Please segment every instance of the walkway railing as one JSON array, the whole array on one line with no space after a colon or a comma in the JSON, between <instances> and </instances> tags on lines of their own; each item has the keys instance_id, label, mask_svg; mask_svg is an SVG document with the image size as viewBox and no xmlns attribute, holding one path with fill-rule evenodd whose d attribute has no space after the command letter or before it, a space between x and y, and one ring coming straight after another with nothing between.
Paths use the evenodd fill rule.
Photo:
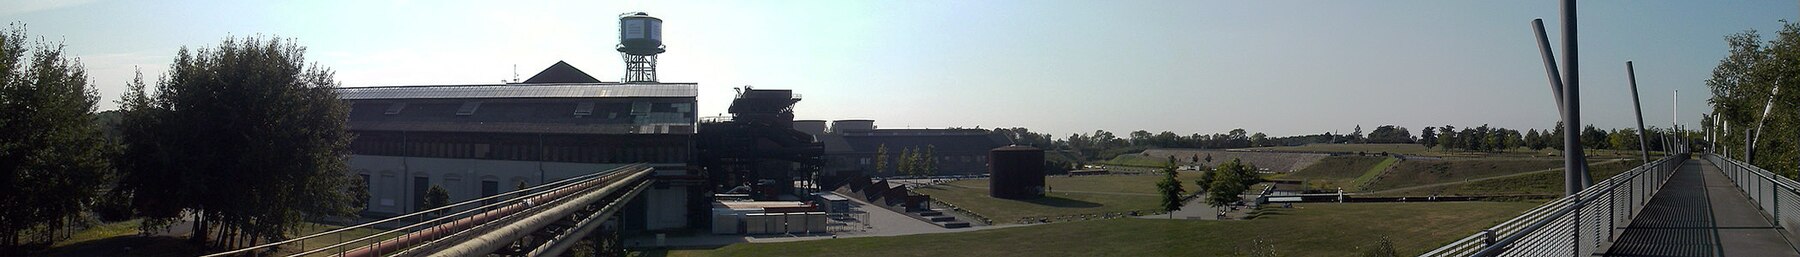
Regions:
<instances>
[{"instance_id":1,"label":"walkway railing","mask_svg":"<svg viewBox=\"0 0 1800 257\"><path fill-rule=\"evenodd\" d=\"M1715 155L1706 155L1706 158L1710 161L1722 172L1743 192L1747 195L1750 201L1763 211L1764 216L1771 219L1771 223L1790 231L1794 229L1793 225L1800 223L1800 188L1800 182L1776 174L1744 162Z\"/></svg>"},{"instance_id":2,"label":"walkway railing","mask_svg":"<svg viewBox=\"0 0 1800 257\"><path fill-rule=\"evenodd\" d=\"M1521 215L1495 226L1426 253L1420 256L1591 256L1601 246L1617 237L1622 231L1613 228L1628 225L1675 170L1688 158L1688 154L1679 154L1660 159L1600 181L1574 195L1561 198L1530 210Z\"/></svg>"},{"instance_id":3,"label":"walkway railing","mask_svg":"<svg viewBox=\"0 0 1800 257\"><path fill-rule=\"evenodd\" d=\"M407 250L453 234L467 230L469 226L509 218L515 214L529 214L534 210L574 197L578 192L598 189L607 185L642 177L652 171L650 167L640 164L632 164L605 171L574 177L524 189L466 201L394 217L302 236L297 238L202 256L207 257L242 256L381 256ZM399 227L372 233L366 231L389 226Z\"/></svg>"}]
</instances>

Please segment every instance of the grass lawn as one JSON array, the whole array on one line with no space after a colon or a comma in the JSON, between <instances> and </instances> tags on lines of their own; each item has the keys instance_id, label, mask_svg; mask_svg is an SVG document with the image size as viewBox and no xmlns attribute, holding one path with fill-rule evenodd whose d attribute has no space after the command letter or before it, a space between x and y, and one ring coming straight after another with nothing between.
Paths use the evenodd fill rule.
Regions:
<instances>
[{"instance_id":1,"label":"grass lawn","mask_svg":"<svg viewBox=\"0 0 1800 257\"><path fill-rule=\"evenodd\" d=\"M1257 246L1257 240L1280 256L1347 256L1376 244L1379 238L1389 238L1401 255L1411 256L1430 250L1502 221L1539 204L1534 202L1441 202L1437 203L1373 203L1339 204L1322 203L1298 204L1292 209L1268 209L1265 215L1253 220L1226 221L1136 219L1119 219L1073 222L940 234L835 239L777 243L741 243L714 249L638 253L647 256L1028 256L1230 256Z\"/></svg>"},{"instance_id":2,"label":"grass lawn","mask_svg":"<svg viewBox=\"0 0 1800 257\"><path fill-rule=\"evenodd\" d=\"M70 238L56 243L49 249L33 256L192 256L200 253L200 249L189 243L186 237L155 236L145 237L137 236L140 221L133 220L102 224L76 233ZM336 229L343 226L307 223L301 226L300 230L289 235L293 237ZM330 245L339 242L336 236L304 240L304 245L310 249ZM373 234L383 230L369 229L355 229L344 234L344 240L350 240ZM299 245L291 245L281 250L282 255L291 254L300 252ZM385 235L382 239L392 238L398 235ZM326 256L329 254L321 253L314 256Z\"/></svg>"},{"instance_id":3,"label":"grass lawn","mask_svg":"<svg viewBox=\"0 0 1800 257\"><path fill-rule=\"evenodd\" d=\"M1561 159L1533 158L1479 158L1475 159L1411 160L1400 162L1391 170L1367 185L1362 191L1374 191L1423 185L1461 181L1471 179L1513 174L1525 172L1559 168L1562 164Z\"/></svg>"},{"instance_id":4,"label":"grass lawn","mask_svg":"<svg viewBox=\"0 0 1800 257\"><path fill-rule=\"evenodd\" d=\"M1433 150L1418 144L1307 144L1298 146L1287 146L1248 148L1245 150L1266 151L1316 152L1363 152L1372 154L1383 152L1414 155L1427 153Z\"/></svg>"},{"instance_id":5,"label":"grass lawn","mask_svg":"<svg viewBox=\"0 0 1800 257\"><path fill-rule=\"evenodd\" d=\"M1103 164L1140 167L1166 167L1169 161L1165 158L1157 158L1145 156L1138 154L1123 154L1114 157L1114 158L1107 161L1099 162Z\"/></svg>"},{"instance_id":6,"label":"grass lawn","mask_svg":"<svg viewBox=\"0 0 1800 257\"><path fill-rule=\"evenodd\" d=\"M929 195L934 198L982 215L1000 224L1010 224L1026 217L1061 216L1083 214L1092 214L1156 209L1161 198L1156 195L1155 183L1162 176L1146 175L1114 175L1116 176L1046 177L1046 184L1050 191L1044 198L1029 200L1014 200L993 198L988 195L988 180L965 180L917 189L916 192ZM1182 172L1179 177L1187 189L1192 190L1192 180L1198 177L1198 173Z\"/></svg>"},{"instance_id":7,"label":"grass lawn","mask_svg":"<svg viewBox=\"0 0 1800 257\"><path fill-rule=\"evenodd\" d=\"M185 237L152 236L148 237L137 236L141 220L134 219L124 221L101 224L77 232L67 239L56 242L48 249L29 255L33 256L192 256L198 254L200 250L187 242Z\"/></svg>"},{"instance_id":8,"label":"grass lawn","mask_svg":"<svg viewBox=\"0 0 1800 257\"><path fill-rule=\"evenodd\" d=\"M1395 192L1380 193L1380 195L1393 196L1422 196L1434 194L1445 195L1483 195L1506 194L1563 194L1563 168L1547 171L1535 172L1529 175L1485 180L1468 183L1418 188ZM1619 161L1598 163L1590 166L1590 172L1596 182L1606 179L1642 164L1634 160Z\"/></svg>"},{"instance_id":9,"label":"grass lawn","mask_svg":"<svg viewBox=\"0 0 1800 257\"><path fill-rule=\"evenodd\" d=\"M1271 178L1285 180L1298 180L1305 181L1309 187L1323 189L1340 187L1349 187L1353 190L1360 177L1373 177L1380 170L1372 169L1382 164L1391 162L1390 158L1382 157L1348 156L1335 156L1324 158L1317 162L1295 172L1278 175Z\"/></svg>"}]
</instances>

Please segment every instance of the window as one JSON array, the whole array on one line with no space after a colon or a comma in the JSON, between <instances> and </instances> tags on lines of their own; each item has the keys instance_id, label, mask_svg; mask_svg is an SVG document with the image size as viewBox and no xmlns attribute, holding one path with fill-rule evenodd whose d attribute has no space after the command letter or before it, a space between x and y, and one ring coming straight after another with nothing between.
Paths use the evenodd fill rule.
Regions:
<instances>
[{"instance_id":1,"label":"window","mask_svg":"<svg viewBox=\"0 0 1800 257\"><path fill-rule=\"evenodd\" d=\"M403 110L404 110L407 104L403 102L399 103L394 103L389 106L383 114L389 115L393 115L398 114Z\"/></svg>"},{"instance_id":2,"label":"window","mask_svg":"<svg viewBox=\"0 0 1800 257\"><path fill-rule=\"evenodd\" d=\"M582 103L578 103L576 110L574 112L574 116L586 116L591 115L595 104L591 102L584 102Z\"/></svg>"},{"instance_id":3,"label":"window","mask_svg":"<svg viewBox=\"0 0 1800 257\"><path fill-rule=\"evenodd\" d=\"M474 102L464 102L459 108L456 114L458 116L469 116L476 112L479 108L482 102L476 101Z\"/></svg>"},{"instance_id":4,"label":"window","mask_svg":"<svg viewBox=\"0 0 1800 257\"><path fill-rule=\"evenodd\" d=\"M862 165L870 165L871 163L871 159L867 157L863 157L865 158L860 158L860 159L859 163Z\"/></svg>"}]
</instances>

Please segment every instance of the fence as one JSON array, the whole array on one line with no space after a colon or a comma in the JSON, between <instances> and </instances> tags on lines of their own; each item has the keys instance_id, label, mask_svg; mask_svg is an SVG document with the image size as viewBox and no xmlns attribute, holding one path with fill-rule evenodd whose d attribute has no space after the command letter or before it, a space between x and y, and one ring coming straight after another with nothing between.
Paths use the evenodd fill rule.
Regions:
<instances>
[{"instance_id":1,"label":"fence","mask_svg":"<svg viewBox=\"0 0 1800 257\"><path fill-rule=\"evenodd\" d=\"M1600 181L1574 195L1561 198L1530 210L1521 215L1495 226L1426 253L1420 256L1591 256L1601 246L1615 238L1623 231L1612 228L1628 224L1682 163L1689 157L1686 153L1663 158Z\"/></svg>"},{"instance_id":2,"label":"fence","mask_svg":"<svg viewBox=\"0 0 1800 257\"><path fill-rule=\"evenodd\" d=\"M588 174L502 194L480 198L385 219L316 233L282 241L207 255L202 257L249 256L343 256L372 251L371 256L380 256L406 250L443 236L421 236L430 234L460 233L461 229L445 230L453 225L464 224L471 220L493 220L510 218L504 216L570 199L573 191L585 188L599 188L603 184L624 179L641 179L651 172L651 168L642 164L633 164L606 171ZM385 226L399 226L393 229L365 232L359 232ZM646 182L639 182L633 190L641 190L649 186ZM533 198L539 202L532 203Z\"/></svg>"},{"instance_id":3,"label":"fence","mask_svg":"<svg viewBox=\"0 0 1800 257\"><path fill-rule=\"evenodd\" d=\"M1800 182L1778 175L1766 170L1741 161L1722 157L1717 155L1707 155L1706 158L1710 161L1738 187L1765 215L1771 219L1771 223L1781 227L1786 230L1793 231L1794 227L1790 227L1800 221L1800 189Z\"/></svg>"}]
</instances>

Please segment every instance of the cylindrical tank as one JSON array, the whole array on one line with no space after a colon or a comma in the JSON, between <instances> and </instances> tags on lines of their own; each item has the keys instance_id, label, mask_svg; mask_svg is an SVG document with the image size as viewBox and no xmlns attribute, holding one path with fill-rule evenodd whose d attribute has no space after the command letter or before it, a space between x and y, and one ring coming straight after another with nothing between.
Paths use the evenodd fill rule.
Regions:
<instances>
[{"instance_id":1,"label":"cylindrical tank","mask_svg":"<svg viewBox=\"0 0 1800 257\"><path fill-rule=\"evenodd\" d=\"M989 156L990 178L990 196L997 198L1012 199L1033 199L1043 197L1045 189L1045 158L1044 151L1038 148L1027 146L1013 145L992 149Z\"/></svg>"},{"instance_id":2,"label":"cylindrical tank","mask_svg":"<svg viewBox=\"0 0 1800 257\"><path fill-rule=\"evenodd\" d=\"M859 119L857 120L837 120L832 122L831 130L833 133L856 132L863 132L873 130L875 129L874 120L865 120Z\"/></svg>"},{"instance_id":3,"label":"cylindrical tank","mask_svg":"<svg viewBox=\"0 0 1800 257\"><path fill-rule=\"evenodd\" d=\"M827 128L827 121L823 120L797 120L793 122L792 128L799 131L812 135L816 137L825 133Z\"/></svg>"},{"instance_id":4,"label":"cylindrical tank","mask_svg":"<svg viewBox=\"0 0 1800 257\"><path fill-rule=\"evenodd\" d=\"M625 13L620 16L619 43L617 50L623 53L634 55L652 55L659 54L665 51L661 38L661 26L662 20L648 15L642 12Z\"/></svg>"}]
</instances>

